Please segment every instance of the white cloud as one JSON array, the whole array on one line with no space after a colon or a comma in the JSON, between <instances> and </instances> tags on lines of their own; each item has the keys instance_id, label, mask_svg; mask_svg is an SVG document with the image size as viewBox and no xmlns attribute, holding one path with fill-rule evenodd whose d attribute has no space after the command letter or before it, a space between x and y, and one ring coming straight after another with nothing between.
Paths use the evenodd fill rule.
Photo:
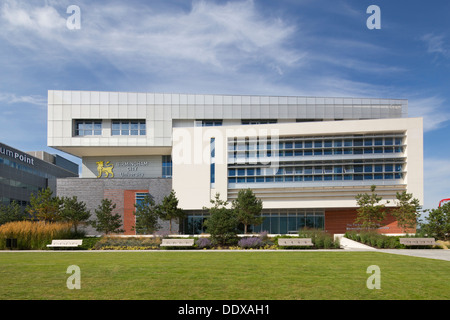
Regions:
<instances>
[{"instance_id":1,"label":"white cloud","mask_svg":"<svg viewBox=\"0 0 450 320\"><path fill-rule=\"evenodd\" d=\"M45 97L40 96L36 95L17 96L16 94L12 93L1 93L0 91L0 102L2 102L8 104L25 103L39 106L43 107L47 107L47 98Z\"/></svg>"},{"instance_id":2,"label":"white cloud","mask_svg":"<svg viewBox=\"0 0 450 320\"><path fill-rule=\"evenodd\" d=\"M448 48L447 49L444 40L444 36L442 35L437 35L430 33L422 36L420 39L426 43L427 47L427 52L430 53L437 53L441 54L445 56L449 56L450 52Z\"/></svg>"},{"instance_id":3,"label":"white cloud","mask_svg":"<svg viewBox=\"0 0 450 320\"><path fill-rule=\"evenodd\" d=\"M15 46L32 48L42 59L55 63L60 59L65 62L78 57L100 56L112 63L120 70L131 68L150 70L158 70L162 66L166 67L177 61L192 62L222 71L239 69L246 65L271 62L279 73L283 68L295 65L303 54L288 48L289 40L295 34L295 28L285 23L280 18L266 18L256 9L252 0L237 2L230 2L219 4L206 1L194 1L190 11L156 12L149 7L134 6L121 2L113 2L103 6L89 2L79 4L81 11L81 29L69 31L64 24L69 15L48 5L44 7L33 6L26 1L16 2L7 1L0 10L4 21L0 26L0 36Z\"/></svg>"},{"instance_id":4,"label":"white cloud","mask_svg":"<svg viewBox=\"0 0 450 320\"><path fill-rule=\"evenodd\" d=\"M425 132L431 131L442 127L448 124L448 122L450 119L450 113L446 107L445 109L445 99L441 98L437 96L431 96L427 97L421 97L417 98L413 97L409 99L408 106L408 115L411 117L423 117L424 131Z\"/></svg>"}]
</instances>

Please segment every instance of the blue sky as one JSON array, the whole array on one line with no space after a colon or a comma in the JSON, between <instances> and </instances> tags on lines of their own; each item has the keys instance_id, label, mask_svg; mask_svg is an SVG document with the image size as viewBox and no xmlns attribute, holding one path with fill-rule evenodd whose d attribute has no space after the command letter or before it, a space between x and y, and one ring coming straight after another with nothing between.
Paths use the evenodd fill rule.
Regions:
<instances>
[{"instance_id":1,"label":"blue sky","mask_svg":"<svg viewBox=\"0 0 450 320\"><path fill-rule=\"evenodd\" d=\"M450 197L450 92L449 88L450 60L450 1L435 0L430 4L424 1L348 0L253 0L219 1L159 0L155 1L33 0L2 0L0 6L0 141L23 151L42 150L59 153L46 145L47 90L83 90L147 92L281 95L392 98L409 99L409 117L424 117L424 144L425 208L436 207L440 199ZM81 29L69 30L65 23L71 15L66 9L71 5L78 5L81 11ZM371 15L365 12L370 5L378 5L381 13L381 29L367 29L366 22Z\"/></svg>"}]
</instances>

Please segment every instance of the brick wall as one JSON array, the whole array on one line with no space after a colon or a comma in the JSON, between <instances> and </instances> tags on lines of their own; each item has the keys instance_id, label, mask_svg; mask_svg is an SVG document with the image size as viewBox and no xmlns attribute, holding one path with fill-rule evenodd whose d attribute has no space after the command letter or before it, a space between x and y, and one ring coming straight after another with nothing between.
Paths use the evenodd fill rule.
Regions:
<instances>
[{"instance_id":1,"label":"brick wall","mask_svg":"<svg viewBox=\"0 0 450 320\"><path fill-rule=\"evenodd\" d=\"M354 230L359 231L361 227L354 222L357 217L356 209L336 209L334 210L325 210L325 230L330 233L335 234L343 234L348 231ZM404 233L402 229L398 227L397 222L393 216L389 212L385 219L382 223L382 226L376 231L379 233L393 234ZM408 230L409 233L415 232L414 228L413 230Z\"/></svg>"},{"instance_id":2,"label":"brick wall","mask_svg":"<svg viewBox=\"0 0 450 320\"><path fill-rule=\"evenodd\" d=\"M61 197L64 196L70 197L77 196L78 200L86 203L86 207L91 213L91 220L95 219L95 210L100 204L102 199L107 198L112 200L116 205L115 213L119 213L122 217L124 224L125 234L135 234L131 230L131 226L134 225L134 213L133 215L135 196L135 192L149 192L154 198L156 203L161 202L164 197L169 194L172 188L172 180L160 178L136 179L113 179L67 178L65 179L57 179L57 195ZM95 235L99 233L96 230L89 226L84 229L88 235ZM163 232L168 230L168 222L161 222ZM174 226L174 230L178 230L178 226Z\"/></svg>"}]
</instances>

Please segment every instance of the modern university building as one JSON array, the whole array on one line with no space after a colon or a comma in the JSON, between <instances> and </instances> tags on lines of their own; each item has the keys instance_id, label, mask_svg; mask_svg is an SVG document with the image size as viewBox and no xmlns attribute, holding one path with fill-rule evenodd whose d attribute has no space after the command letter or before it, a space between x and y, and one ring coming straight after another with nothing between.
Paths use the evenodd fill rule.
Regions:
<instances>
[{"instance_id":1,"label":"modern university building","mask_svg":"<svg viewBox=\"0 0 450 320\"><path fill-rule=\"evenodd\" d=\"M267 231L272 234L286 234L304 227L319 228L333 234L339 234L359 227L355 223L357 205L355 195L370 191L370 185L377 185L376 192L393 205L396 193L406 191L423 202L423 129L422 118L407 118L407 100L348 98L139 93L123 92L48 91L48 145L82 159L82 177L57 179L57 191L60 196L77 196L93 212L103 198L110 198L117 206L115 210L122 215L125 234L134 234L134 204L150 193L158 203L173 189L179 201L179 206L187 212L187 218L177 226L181 234L197 234L205 232L202 224L209 214L202 208L211 206L210 200L219 192L221 200L234 200L240 189L251 188L257 197L263 200L263 224L249 228L252 232ZM392 234L401 233L394 218L389 214L379 231Z\"/></svg>"}]
</instances>

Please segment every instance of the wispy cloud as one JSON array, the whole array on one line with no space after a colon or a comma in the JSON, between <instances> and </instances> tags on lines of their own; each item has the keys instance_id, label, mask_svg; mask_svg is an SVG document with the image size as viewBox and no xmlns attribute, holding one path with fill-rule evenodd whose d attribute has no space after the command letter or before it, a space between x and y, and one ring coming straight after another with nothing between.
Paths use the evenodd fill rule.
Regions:
<instances>
[{"instance_id":1,"label":"wispy cloud","mask_svg":"<svg viewBox=\"0 0 450 320\"><path fill-rule=\"evenodd\" d=\"M122 2L112 2L102 6L95 5L87 1L79 5L82 13L82 24L80 30L70 31L64 26L67 18L60 5L59 10L51 6L39 7L34 6L25 1L14 2L7 0L1 8L2 22L0 35L15 46L28 48L48 56L47 60L70 59L80 56L100 55L120 69L127 68L135 68L153 70L170 65L174 60L192 62L223 70L241 68L247 65L264 62L274 64L276 71L294 65L303 55L288 46L290 38L294 35L295 27L287 24L280 18L267 18L260 14L251 0L221 4L204 1L194 1L191 10L166 13L162 11L154 12L151 7L136 4L132 6Z\"/></svg>"},{"instance_id":2,"label":"wispy cloud","mask_svg":"<svg viewBox=\"0 0 450 320\"><path fill-rule=\"evenodd\" d=\"M438 96L430 96L426 97L413 97L409 99L408 110L409 116L414 117L424 117L424 131L426 132L441 128L447 125L450 120L450 111L445 107L446 100Z\"/></svg>"},{"instance_id":3,"label":"wispy cloud","mask_svg":"<svg viewBox=\"0 0 450 320\"><path fill-rule=\"evenodd\" d=\"M431 33L429 33L424 35L419 39L426 43L427 48L427 52L433 54L439 54L449 58L450 54L450 50L446 44L444 35L438 35Z\"/></svg>"},{"instance_id":4,"label":"wispy cloud","mask_svg":"<svg viewBox=\"0 0 450 320\"><path fill-rule=\"evenodd\" d=\"M25 96L17 96L16 94L12 93L1 93L0 91L0 102L8 104L26 103L43 107L47 107L47 98L42 96L35 95Z\"/></svg>"}]
</instances>

